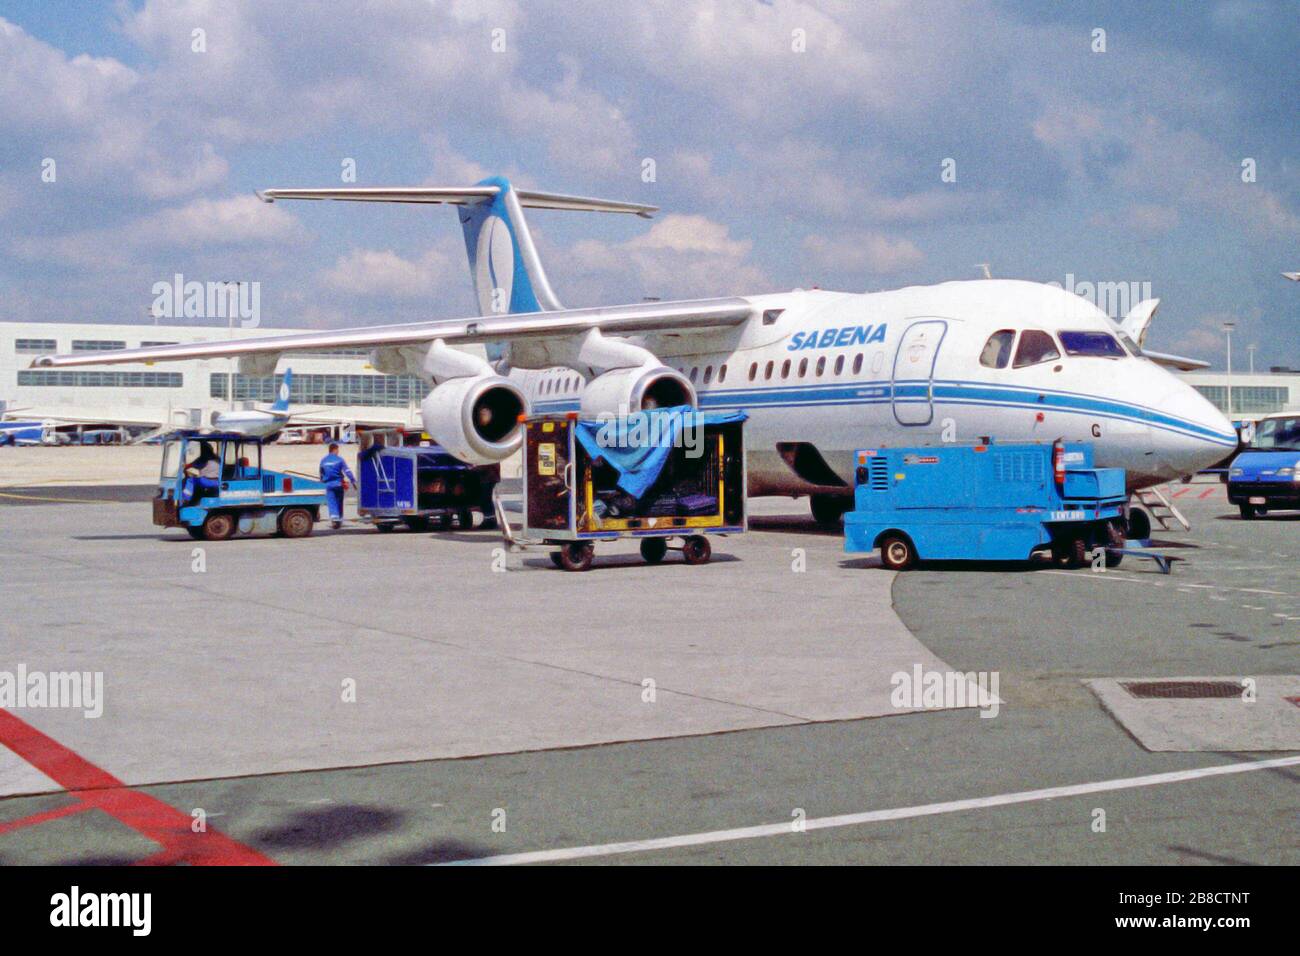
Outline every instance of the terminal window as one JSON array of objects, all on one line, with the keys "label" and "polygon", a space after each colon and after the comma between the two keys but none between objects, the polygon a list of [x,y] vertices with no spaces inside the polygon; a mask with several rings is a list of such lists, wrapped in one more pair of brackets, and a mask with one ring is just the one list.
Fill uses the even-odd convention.
[{"label": "terminal window", "polygon": [[174,345],[179,343],[172,341],[153,341],[147,340],[140,343],[140,347],[143,348]]},{"label": "terminal window", "polygon": [[15,351],[19,353],[48,353],[57,351],[56,339],[19,338],[15,341]]},{"label": "terminal window", "polygon": [[[1232,386],[1232,414],[1258,413],[1265,414],[1283,410],[1289,407],[1290,401],[1289,387],[1284,386]],[[1228,409],[1227,398],[1227,387],[1222,385],[1194,385],[1193,387],[1221,411],[1226,413]]]},{"label": "terminal window", "polygon": [[[338,405],[404,407],[421,400],[429,391],[429,384],[416,376],[398,375],[295,374],[291,383],[290,401],[296,403]],[[283,376],[266,377],[235,374],[233,378],[234,400],[271,402],[276,398]],[[210,398],[229,400],[228,373],[210,373]]]},{"label": "terminal window", "polygon": [[153,388],[180,388],[183,384],[183,373],[167,372],[143,372],[60,370],[19,370],[17,385],[40,386],[102,387],[130,388],[134,387]]},{"label": "terminal window", "polygon": [[124,349],[126,346],[126,342],[117,340],[73,340],[71,345],[72,351],[104,351]]}]

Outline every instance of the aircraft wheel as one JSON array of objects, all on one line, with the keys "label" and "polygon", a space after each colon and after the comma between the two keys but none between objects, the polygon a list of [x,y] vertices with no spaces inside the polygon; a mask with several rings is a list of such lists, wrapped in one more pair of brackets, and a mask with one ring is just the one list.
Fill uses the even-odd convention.
[{"label": "aircraft wheel", "polygon": [[567,571],[587,571],[591,565],[594,555],[594,546],[588,542],[573,542],[563,546],[559,552],[560,558],[560,566]]},{"label": "aircraft wheel", "polygon": [[1146,511],[1140,508],[1130,508],[1127,525],[1127,539],[1145,540],[1150,538],[1152,529],[1150,518]]},{"label": "aircraft wheel", "polygon": [[663,560],[667,552],[667,540],[658,536],[641,539],[640,546],[640,552],[643,559],[649,564],[658,564]]},{"label": "aircraft wheel", "polygon": [[202,536],[207,540],[211,541],[226,540],[233,537],[237,529],[237,523],[233,514],[225,512],[216,512],[210,514],[206,517],[202,526]]},{"label": "aircraft wheel", "polygon": [[880,547],[882,564],[888,569],[896,571],[906,571],[915,565],[917,558],[915,548],[911,541],[905,536],[900,534],[890,534],[881,540]]},{"label": "aircraft wheel", "polygon": [[687,537],[682,549],[683,557],[688,565],[700,565],[708,562],[711,556],[711,546],[707,538],[700,535]]},{"label": "aircraft wheel", "polygon": [[837,525],[845,513],[852,508],[853,498],[829,495],[814,494],[810,496],[810,505],[812,516],[817,524],[831,526]]},{"label": "aircraft wheel", "polygon": [[311,535],[314,523],[314,518],[310,512],[301,508],[290,508],[281,514],[279,521],[281,533],[288,538],[301,538]]}]

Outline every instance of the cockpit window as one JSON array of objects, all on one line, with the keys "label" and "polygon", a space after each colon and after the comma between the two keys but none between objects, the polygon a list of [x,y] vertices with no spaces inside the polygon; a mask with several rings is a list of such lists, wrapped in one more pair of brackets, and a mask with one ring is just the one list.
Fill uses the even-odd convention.
[{"label": "cockpit window", "polygon": [[1004,329],[993,333],[985,344],[980,357],[981,365],[992,368],[1005,368],[1010,360],[1011,352],[1015,336],[1014,330]]},{"label": "cockpit window", "polygon": [[1141,357],[1143,354],[1140,346],[1131,338],[1125,332],[1118,332],[1118,337],[1126,350],[1135,357]]},{"label": "cockpit window", "polygon": [[1125,358],[1125,352],[1111,335],[1102,331],[1077,331],[1063,330],[1058,333],[1061,344],[1067,355],[1113,358]]},{"label": "cockpit window", "polygon": [[1284,418],[1268,418],[1258,422],[1250,448],[1261,450],[1284,451],[1300,451],[1300,417],[1288,417]]},{"label": "cockpit window", "polygon": [[1060,354],[1056,346],[1055,340],[1046,332],[1031,329],[1022,332],[1013,365],[1014,368],[1021,368],[1060,358]]}]

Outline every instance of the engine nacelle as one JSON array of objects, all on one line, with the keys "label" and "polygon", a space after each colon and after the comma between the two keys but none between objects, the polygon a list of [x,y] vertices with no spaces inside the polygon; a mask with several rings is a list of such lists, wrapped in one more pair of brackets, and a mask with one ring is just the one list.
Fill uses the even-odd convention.
[{"label": "engine nacelle", "polygon": [[583,391],[580,402],[581,415],[585,418],[594,418],[603,414],[619,415],[648,409],[683,405],[698,406],[698,401],[695,389],[688,379],[675,369],[660,365],[647,365],[642,367],[614,369],[600,375],[590,382]]},{"label": "engine nacelle", "polygon": [[526,397],[520,388],[508,379],[496,374],[453,378],[435,386],[422,402],[421,411],[425,431],[440,445],[459,459],[474,464],[489,464],[501,461],[520,448],[523,434],[518,418],[528,410]]}]

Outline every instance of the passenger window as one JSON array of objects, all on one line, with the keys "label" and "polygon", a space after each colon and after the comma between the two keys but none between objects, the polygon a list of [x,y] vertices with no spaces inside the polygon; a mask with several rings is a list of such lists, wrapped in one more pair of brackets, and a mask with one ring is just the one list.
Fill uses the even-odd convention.
[{"label": "passenger window", "polygon": [[822,377],[825,369],[826,360],[824,355],[818,359],[816,366],[816,377]]},{"label": "passenger window", "polygon": [[855,357],[852,367],[852,374],[856,375],[860,373],[863,365],[864,357],[862,353],[858,353]]},{"label": "passenger window", "polygon": [[711,365],[705,367],[703,378],[703,384],[707,385],[711,382],[713,369]]},{"label": "passenger window", "polygon": [[766,363],[764,376],[765,380],[770,380],[773,374],[774,364],[772,361]]},{"label": "passenger window", "polygon": [[1010,358],[1015,335],[1014,330],[1004,329],[993,333],[986,343],[980,357],[980,364],[986,367],[995,368],[1005,368]]},{"label": "passenger window", "polygon": [[808,358],[803,358],[800,363],[798,374],[801,379],[806,375],[808,364]]},{"label": "passenger window", "polygon": [[688,377],[690,382],[693,384],[695,383],[698,376],[699,371],[698,367],[692,367]]},{"label": "passenger window", "polygon": [[727,366],[728,365],[724,364],[719,367],[717,382],[724,383],[727,371]]},{"label": "passenger window", "polygon": [[1060,354],[1056,346],[1055,340],[1048,333],[1037,330],[1025,330],[1021,335],[1013,365],[1014,368],[1021,368],[1060,358]]},{"label": "passenger window", "polygon": [[781,378],[784,379],[788,378],[791,367],[791,361],[788,359],[783,362],[781,370]]},{"label": "passenger window", "polygon": [[754,381],[756,379],[758,366],[757,363],[751,363],[749,371],[748,378],[750,381]]},{"label": "passenger window", "polygon": [[834,375],[838,376],[842,374],[845,362],[845,357],[841,355],[837,357],[834,367]]}]

